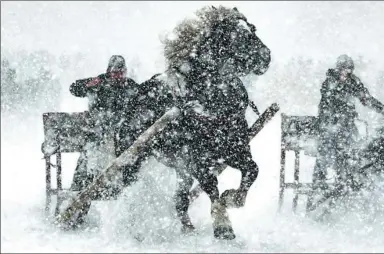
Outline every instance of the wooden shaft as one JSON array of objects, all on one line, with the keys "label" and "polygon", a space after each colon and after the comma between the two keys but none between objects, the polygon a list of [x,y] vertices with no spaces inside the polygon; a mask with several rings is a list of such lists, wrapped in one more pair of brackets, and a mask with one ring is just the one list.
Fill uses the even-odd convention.
[{"label": "wooden shaft", "polygon": [[[174,107],[167,112],[142,134],[139,137],[131,146],[118,157],[112,161],[110,165],[97,176],[91,184],[90,184],[78,194],[76,198],[72,200],[65,210],[56,217],[56,224],[67,226],[71,224],[74,216],[82,211],[84,205],[89,204],[94,197],[107,186],[109,182],[116,180],[121,172],[122,166],[131,166],[135,164],[139,157],[141,151],[151,139],[164,129],[168,124],[180,115],[180,108]],[[124,186],[118,186],[122,188]]]}]

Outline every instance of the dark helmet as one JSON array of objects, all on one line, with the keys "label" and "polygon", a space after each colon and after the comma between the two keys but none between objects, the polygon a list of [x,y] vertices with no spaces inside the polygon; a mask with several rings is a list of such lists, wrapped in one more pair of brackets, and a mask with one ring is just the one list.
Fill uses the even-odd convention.
[{"label": "dark helmet", "polygon": [[126,72],[127,70],[125,60],[121,55],[113,55],[110,59],[108,64],[107,73],[112,72],[117,72],[115,71],[122,72],[120,71]]},{"label": "dark helmet", "polygon": [[352,58],[347,55],[343,54],[345,55],[341,55],[337,58],[336,67],[337,69],[341,70],[345,70],[347,69],[353,71],[354,69],[354,63],[352,59]]}]

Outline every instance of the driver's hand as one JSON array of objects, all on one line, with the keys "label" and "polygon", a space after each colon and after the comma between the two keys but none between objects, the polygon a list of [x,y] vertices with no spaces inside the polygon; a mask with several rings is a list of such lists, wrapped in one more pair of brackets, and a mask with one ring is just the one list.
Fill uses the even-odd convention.
[{"label": "driver's hand", "polygon": [[99,85],[102,81],[99,77],[97,77],[93,79],[86,84],[87,87],[94,87]]}]

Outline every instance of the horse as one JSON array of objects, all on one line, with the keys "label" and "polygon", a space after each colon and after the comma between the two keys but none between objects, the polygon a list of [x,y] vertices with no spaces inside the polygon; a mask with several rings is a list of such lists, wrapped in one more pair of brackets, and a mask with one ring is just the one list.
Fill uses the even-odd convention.
[{"label": "horse", "polygon": [[[189,192],[193,184],[194,179],[198,181],[202,189],[210,197],[214,238],[231,240],[236,237],[227,213],[227,208],[244,206],[248,191],[257,178],[259,170],[257,164],[253,161],[247,137],[247,122],[244,115],[248,105],[248,93],[239,77],[251,74],[262,75],[268,70],[271,59],[270,49],[256,35],[256,27],[236,8],[208,6],[196,11],[196,17],[187,19],[177,25],[170,36],[163,41],[165,58],[167,62],[167,70],[163,73],[157,74],[140,85],[141,91],[135,105],[131,105],[132,110],[136,110],[133,119],[122,124],[117,137],[117,148],[121,153],[130,146],[137,137],[173,106],[178,106],[182,113],[180,117],[168,125],[142,152],[142,157],[135,166],[123,170],[124,182],[128,185],[136,180],[136,175],[143,161],[149,156],[154,156],[156,160],[171,168],[175,169],[178,183],[175,195],[175,203],[177,215],[181,222],[183,233],[195,230],[188,215],[189,201]],[[241,171],[241,183],[238,189],[226,190],[220,197],[217,176],[211,171],[213,167],[223,163]]]}]

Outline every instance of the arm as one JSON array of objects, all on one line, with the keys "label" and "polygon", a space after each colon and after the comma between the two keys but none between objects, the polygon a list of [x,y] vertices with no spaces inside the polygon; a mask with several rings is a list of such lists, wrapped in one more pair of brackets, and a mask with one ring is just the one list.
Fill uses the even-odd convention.
[{"label": "arm", "polygon": [[102,83],[105,78],[103,74],[95,78],[89,78],[78,80],[76,80],[76,82],[71,84],[70,89],[69,89],[71,94],[77,97],[86,97],[88,92],[95,90],[100,83]]},{"label": "arm", "polygon": [[356,80],[356,85],[357,89],[355,93],[356,96],[360,101],[363,105],[369,107],[374,110],[378,113],[384,115],[384,104],[383,104],[378,100],[371,95],[368,90],[363,84],[357,77],[354,77],[355,82]]},{"label": "arm", "polygon": [[92,79],[90,78],[86,78],[88,79],[77,80],[73,83],[71,85],[69,89],[71,94],[77,97],[86,97],[87,92],[86,88],[86,84]]},{"label": "arm", "polygon": [[373,97],[373,96],[370,95],[364,99],[363,105],[367,106],[373,109],[378,113],[384,115],[384,106],[380,101]]}]

